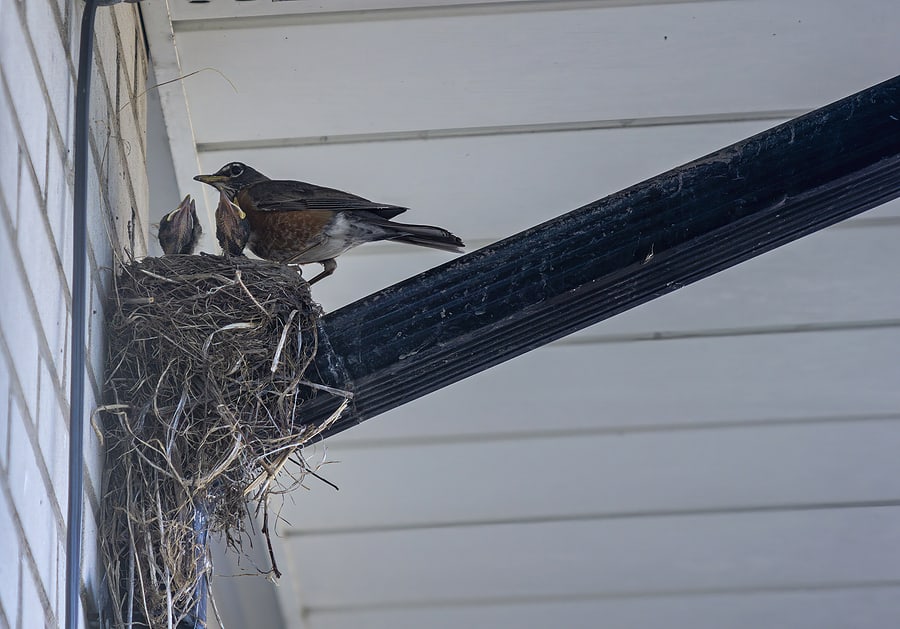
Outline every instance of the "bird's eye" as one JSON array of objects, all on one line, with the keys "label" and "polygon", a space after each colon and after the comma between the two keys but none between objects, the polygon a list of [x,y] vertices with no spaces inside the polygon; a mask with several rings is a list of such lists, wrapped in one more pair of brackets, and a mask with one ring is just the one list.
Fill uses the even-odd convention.
[{"label": "bird's eye", "polygon": [[234,163],[230,167],[230,177],[238,177],[243,173],[244,169],[242,165]]}]

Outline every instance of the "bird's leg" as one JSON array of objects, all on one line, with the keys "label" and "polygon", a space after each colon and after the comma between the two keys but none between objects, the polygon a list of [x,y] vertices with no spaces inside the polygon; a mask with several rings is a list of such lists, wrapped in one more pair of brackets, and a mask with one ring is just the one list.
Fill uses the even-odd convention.
[{"label": "bird's leg", "polygon": [[321,261],[324,270],[307,282],[311,285],[320,280],[334,273],[337,266],[336,260],[333,258]]}]

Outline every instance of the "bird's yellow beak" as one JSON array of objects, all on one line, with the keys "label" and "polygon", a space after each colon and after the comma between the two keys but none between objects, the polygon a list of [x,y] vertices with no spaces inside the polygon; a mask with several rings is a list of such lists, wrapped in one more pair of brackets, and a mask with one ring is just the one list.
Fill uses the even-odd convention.
[{"label": "bird's yellow beak", "polygon": [[194,177],[194,180],[219,188],[218,184],[224,183],[228,181],[228,177],[223,175],[211,174],[213,175],[198,175]]}]

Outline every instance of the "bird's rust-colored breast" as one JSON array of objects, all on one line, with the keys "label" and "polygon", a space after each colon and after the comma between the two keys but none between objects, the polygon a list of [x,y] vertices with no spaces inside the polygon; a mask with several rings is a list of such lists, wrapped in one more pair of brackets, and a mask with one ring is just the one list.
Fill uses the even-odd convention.
[{"label": "bird's rust-colored breast", "polygon": [[322,242],[326,228],[333,219],[336,212],[328,210],[303,210],[285,211],[260,209],[254,203],[251,195],[244,190],[238,194],[236,202],[247,215],[251,230],[248,246],[254,254],[262,258],[275,261],[287,261]]}]

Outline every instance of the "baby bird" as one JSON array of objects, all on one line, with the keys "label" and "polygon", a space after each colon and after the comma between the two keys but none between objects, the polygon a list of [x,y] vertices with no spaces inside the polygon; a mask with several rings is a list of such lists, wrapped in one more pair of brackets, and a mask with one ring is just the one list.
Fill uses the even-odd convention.
[{"label": "baby bird", "polygon": [[216,236],[225,256],[241,256],[250,235],[250,224],[246,215],[240,207],[234,203],[224,191],[220,191],[218,207],[215,212]]},{"label": "baby bird", "polygon": [[202,227],[198,219],[194,200],[188,194],[174,211],[169,213],[160,221],[158,233],[159,243],[165,255],[180,254],[189,254],[193,253],[202,233]]}]

